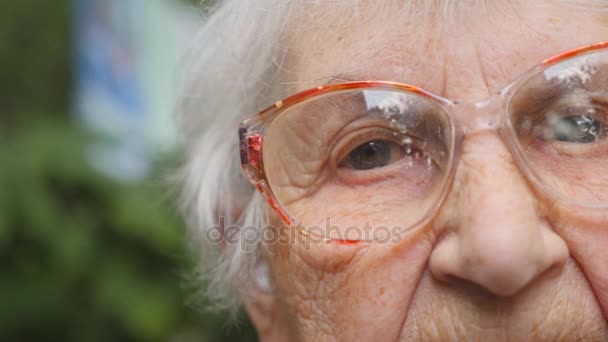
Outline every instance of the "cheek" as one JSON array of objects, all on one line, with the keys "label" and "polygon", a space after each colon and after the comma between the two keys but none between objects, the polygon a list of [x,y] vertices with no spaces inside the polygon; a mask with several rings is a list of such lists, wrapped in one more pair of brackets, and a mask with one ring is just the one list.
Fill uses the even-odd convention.
[{"label": "cheek", "polygon": [[267,133],[264,139],[264,166],[269,183],[275,194],[286,205],[306,195],[314,185],[322,182],[324,175],[322,171],[327,159],[327,151],[312,137],[301,132],[292,132],[286,127],[284,131],[275,129]]},{"label": "cheek", "polygon": [[435,281],[429,273],[425,273],[411,302],[402,340],[409,341],[473,340],[488,341],[602,341],[607,330],[584,275],[576,263],[571,260],[563,268],[550,271],[539,277],[534,284],[516,296],[508,297],[497,297],[468,284],[443,283]]},{"label": "cheek", "polygon": [[578,262],[591,286],[598,301],[604,313],[604,317],[608,320],[608,212],[604,209],[574,209],[558,208],[555,210],[561,210],[561,214],[554,224],[559,233],[568,243],[572,257]]},{"label": "cheek", "polygon": [[[303,240],[290,246],[272,246],[275,254],[271,259],[277,294],[289,319],[296,322],[300,334],[319,340],[319,333],[326,333],[339,340],[393,340],[398,337],[406,317],[409,301],[426,266],[426,262],[432,246],[428,234],[421,231],[403,237],[399,243],[344,245],[333,243],[310,243],[306,245]],[[312,329],[311,324],[323,326]]]},{"label": "cheek", "polygon": [[[316,185],[302,189],[303,193],[299,195],[289,187],[276,187],[272,189],[283,210],[308,232],[317,236],[330,238],[334,240],[396,242],[422,219],[437,203],[444,184],[436,168],[429,169],[426,165],[419,165],[409,168],[398,166],[391,166],[392,170],[388,171],[383,168],[375,173],[390,173],[387,177],[379,180],[363,181],[352,184],[336,173],[343,171],[334,169]],[[358,175],[365,174],[368,179],[371,172],[353,171]]]},{"label": "cheek", "polygon": [[[608,175],[605,171],[608,167],[608,146],[570,146],[564,143],[557,143],[549,144],[541,142],[537,142],[526,147],[525,151],[526,157],[542,181],[554,192],[563,197],[581,202],[595,203],[608,200]],[[564,152],[567,146],[572,150],[568,153]],[[606,145],[605,141],[600,145]]]},{"label": "cheek", "polygon": [[342,184],[338,181],[329,181],[317,191],[284,207],[291,214],[311,232],[318,232],[320,236],[324,236],[339,240],[362,240],[366,241],[377,240],[381,242],[397,242],[421,217],[435,202],[437,195],[433,193],[429,195],[422,196],[419,189],[412,190],[399,179],[393,179],[374,184],[355,187]]}]

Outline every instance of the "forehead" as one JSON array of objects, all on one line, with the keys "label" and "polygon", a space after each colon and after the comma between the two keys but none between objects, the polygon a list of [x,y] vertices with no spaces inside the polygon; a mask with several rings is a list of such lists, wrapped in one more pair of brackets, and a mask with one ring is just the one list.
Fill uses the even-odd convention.
[{"label": "forehead", "polygon": [[[283,87],[291,92],[328,82],[373,79],[389,80],[412,84],[454,100],[480,100],[509,84],[515,78],[544,59],[562,51],[606,39],[608,35],[608,21],[598,6],[582,5],[574,1],[486,1],[457,1],[342,1],[336,0],[318,3],[300,2],[286,32],[284,43],[286,53],[281,72]],[[439,6],[450,3],[454,6]]]}]

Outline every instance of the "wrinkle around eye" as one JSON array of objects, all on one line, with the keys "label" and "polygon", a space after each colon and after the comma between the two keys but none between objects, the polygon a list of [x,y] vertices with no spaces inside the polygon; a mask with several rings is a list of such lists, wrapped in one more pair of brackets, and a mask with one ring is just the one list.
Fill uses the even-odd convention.
[{"label": "wrinkle around eye", "polygon": [[327,116],[316,115],[317,111],[311,111],[311,115],[304,116],[295,114],[291,117],[283,117],[277,126],[272,127],[268,130],[265,141],[268,145],[267,153],[264,157],[266,174],[274,193],[280,197],[282,202],[295,200],[313,193],[319,188],[319,184],[325,181],[331,174],[331,170],[326,167],[330,161],[330,151],[334,138],[348,122],[344,122],[344,117],[331,116],[335,120],[328,120]]},{"label": "wrinkle around eye", "polygon": [[292,146],[302,145],[308,146],[306,139],[301,139],[300,135],[289,135],[293,138],[281,145],[272,147],[269,155],[265,157],[265,171],[272,190],[280,199],[284,206],[303,197],[309,195],[317,189],[319,183],[324,181],[327,175],[324,171],[324,166],[327,162],[327,158],[323,158],[323,153],[311,153],[311,151],[320,151],[321,149],[315,147],[307,147],[302,150],[292,148]]}]

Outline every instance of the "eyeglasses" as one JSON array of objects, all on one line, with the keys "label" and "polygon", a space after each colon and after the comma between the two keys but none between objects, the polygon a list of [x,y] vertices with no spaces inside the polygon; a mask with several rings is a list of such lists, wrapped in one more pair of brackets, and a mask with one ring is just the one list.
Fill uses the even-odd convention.
[{"label": "eyeglasses", "polygon": [[404,232],[427,222],[436,213],[447,194],[454,176],[462,141],[467,134],[476,129],[463,117],[472,112],[492,114],[486,126],[497,130],[513,155],[524,175],[553,199],[570,205],[592,207],[608,207],[608,42],[600,42],[548,58],[487,100],[476,103],[461,103],[452,101],[410,85],[384,81],[363,81],[322,86],[304,91],[280,101],[241,124],[239,131],[242,170],[285,223],[307,233],[338,241],[376,240],[388,234]]}]

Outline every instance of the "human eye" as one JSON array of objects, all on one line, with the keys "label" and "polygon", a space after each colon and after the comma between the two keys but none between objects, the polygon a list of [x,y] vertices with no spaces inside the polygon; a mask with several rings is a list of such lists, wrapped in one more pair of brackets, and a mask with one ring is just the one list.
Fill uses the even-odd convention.
[{"label": "human eye", "polygon": [[605,138],[606,134],[606,116],[607,112],[605,106],[601,105],[592,101],[585,103],[562,104],[551,109],[544,115],[539,132],[539,138],[546,141],[552,140],[569,143],[587,144],[592,143]]},{"label": "human eye", "polygon": [[398,161],[405,157],[406,153],[404,148],[394,142],[387,140],[381,140],[376,140],[368,141],[354,148],[339,165],[342,167],[346,167],[355,170],[368,170],[383,167]]},{"label": "human eye", "polygon": [[430,140],[412,133],[406,134],[394,130],[388,127],[369,127],[348,134],[341,141],[336,165],[338,173],[344,178],[351,180],[357,180],[369,182],[393,177],[404,172],[412,173],[426,173],[438,168],[441,163],[440,156],[437,150],[437,145]]},{"label": "human eye", "polygon": [[601,53],[593,53],[564,61],[543,70],[526,81],[512,96],[507,104],[510,124],[514,131],[523,162],[535,176],[548,190],[565,199],[581,203],[596,203],[606,201],[608,178],[603,171],[608,168],[608,77],[607,56],[603,50]]},{"label": "human eye", "polygon": [[562,95],[546,103],[537,112],[529,114],[525,120],[520,120],[519,134],[541,142],[551,143],[556,148],[561,149],[589,147],[606,139],[608,127],[608,109],[606,97],[601,94],[590,93],[583,90],[579,90],[568,94]]}]

